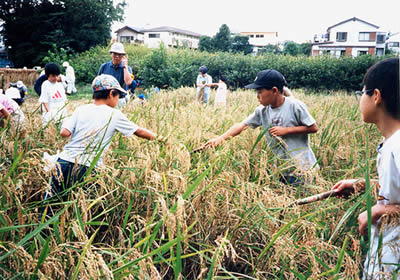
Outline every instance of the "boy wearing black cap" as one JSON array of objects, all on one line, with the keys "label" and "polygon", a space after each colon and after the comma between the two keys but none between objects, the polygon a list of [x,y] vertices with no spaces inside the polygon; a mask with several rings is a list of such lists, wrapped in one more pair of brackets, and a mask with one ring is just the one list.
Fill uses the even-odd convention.
[{"label": "boy wearing black cap", "polygon": [[[261,105],[255,109],[254,113],[247,117],[243,122],[235,124],[227,131],[223,134],[207,142],[205,146],[216,147],[229,138],[236,136],[249,127],[254,128],[261,126],[266,130],[265,136],[270,148],[277,156],[280,160],[294,160],[296,165],[305,169],[309,169],[316,165],[316,159],[310,147],[309,143],[308,134],[317,132],[318,128],[314,119],[308,111],[305,105],[295,98],[287,98],[282,94],[285,81],[284,76],[279,72],[269,68],[258,73],[255,82],[245,87],[247,88],[256,89],[258,99]],[[298,185],[303,183],[303,179],[289,172],[283,174],[281,181],[288,184]]]}]

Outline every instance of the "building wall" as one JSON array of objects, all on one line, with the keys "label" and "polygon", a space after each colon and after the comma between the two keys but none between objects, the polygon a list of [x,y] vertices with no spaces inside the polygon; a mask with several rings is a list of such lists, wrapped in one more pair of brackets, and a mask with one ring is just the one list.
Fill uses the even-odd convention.
[{"label": "building wall", "polygon": [[255,46],[263,47],[269,44],[277,44],[278,42],[278,32],[240,32],[241,37],[242,36],[248,36],[249,38],[249,43]]},{"label": "building wall", "polygon": [[[121,42],[121,37],[126,36],[131,36],[133,37],[133,41],[131,38],[131,41],[128,43],[132,43],[137,40],[139,41],[143,41],[144,37],[143,39],[144,35],[143,34],[134,32],[134,31],[127,29],[122,29],[124,30],[120,30],[117,34],[117,38],[118,42]],[[124,43],[126,42],[125,40]]]},{"label": "building wall", "polygon": [[[199,42],[199,38],[196,37],[174,32],[145,32],[144,39],[144,44],[150,48],[158,48],[162,41],[165,46],[169,47],[186,46],[190,48],[197,49]],[[157,38],[151,38],[151,34],[153,34],[160,37]]]}]

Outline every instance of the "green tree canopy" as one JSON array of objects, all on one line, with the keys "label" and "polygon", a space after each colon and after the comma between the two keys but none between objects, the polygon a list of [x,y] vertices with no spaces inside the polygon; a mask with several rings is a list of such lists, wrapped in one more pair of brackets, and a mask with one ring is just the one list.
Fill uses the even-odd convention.
[{"label": "green tree canopy", "polygon": [[249,42],[249,37],[247,36],[240,36],[238,35],[234,37],[232,41],[232,46],[231,48],[233,52],[241,52],[245,54],[249,54],[252,53],[253,49],[252,45]]},{"label": "green tree canopy", "polygon": [[222,24],[218,32],[216,34],[213,39],[214,43],[214,46],[215,50],[220,51],[227,51],[231,50],[232,44],[231,33],[229,28],[226,24]]},{"label": "green tree canopy", "polygon": [[205,51],[212,52],[214,49],[214,43],[213,38],[212,38],[208,36],[201,36],[199,42],[199,50],[201,51]]},{"label": "green tree canopy", "polygon": [[23,0],[11,0],[7,1],[0,1],[0,19],[4,21],[3,28],[3,33],[5,44],[8,48],[10,58],[17,67],[26,66],[32,66],[41,64],[43,58],[54,45],[58,48],[64,48],[71,51],[78,52],[84,51],[96,45],[107,43],[111,36],[111,26],[114,21],[122,20],[125,6],[125,1],[123,0],[114,6],[113,0]]}]

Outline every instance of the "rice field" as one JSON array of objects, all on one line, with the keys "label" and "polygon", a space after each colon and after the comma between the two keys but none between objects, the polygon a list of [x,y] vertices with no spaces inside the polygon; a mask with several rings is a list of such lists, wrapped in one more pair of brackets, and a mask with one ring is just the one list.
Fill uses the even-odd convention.
[{"label": "rice field", "polygon": [[[295,95],[307,105],[319,128],[319,132],[310,136],[312,148],[319,162],[320,170],[307,173],[312,183],[299,188],[285,186],[277,179],[286,166],[275,166],[277,161],[262,137],[262,129],[248,130],[217,148],[197,153],[190,152],[252,113],[258,102],[253,91],[237,91],[228,93],[226,109],[205,106],[195,101],[195,88],[181,88],[154,95],[144,104],[132,102],[122,110],[133,122],[169,138],[166,144],[143,140],[137,137],[127,138],[117,134],[104,158],[104,167],[89,177],[83,185],[77,185],[67,191],[67,197],[64,201],[54,200],[50,203],[57,212],[52,218],[39,220],[39,211],[43,204],[41,199],[51,175],[43,170],[42,156],[44,152],[55,154],[68,141],[59,137],[59,128],[53,124],[43,130],[41,126],[41,115],[36,96],[30,95],[22,107],[27,121],[27,133],[24,138],[8,129],[0,130],[0,278],[5,279],[359,279],[363,255],[367,249],[366,240],[358,234],[357,217],[374,199],[373,193],[355,195],[347,199],[331,198],[306,205],[290,206],[296,199],[329,190],[336,181],[345,178],[375,178],[375,148],[381,137],[375,127],[361,123],[356,97],[339,92],[324,95],[306,94],[301,90],[294,90]],[[71,111],[81,104],[90,102],[90,96],[83,95],[80,99],[73,98],[67,107]]]}]

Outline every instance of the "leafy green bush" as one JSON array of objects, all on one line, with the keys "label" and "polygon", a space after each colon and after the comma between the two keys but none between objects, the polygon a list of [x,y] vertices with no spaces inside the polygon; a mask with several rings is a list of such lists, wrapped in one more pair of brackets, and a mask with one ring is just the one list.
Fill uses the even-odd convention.
[{"label": "leafy green bush", "polygon": [[[291,56],[268,54],[253,56],[223,52],[210,53],[181,48],[177,49],[167,49],[163,46],[157,49],[150,49],[143,46],[125,45],[126,51],[129,56],[129,64],[133,69],[134,74],[143,80],[143,85],[147,87],[153,86],[175,88],[194,85],[198,72],[198,68],[202,65],[206,65],[213,80],[217,81],[219,75],[224,74],[228,77],[229,85],[233,88],[241,88],[252,82],[259,71],[270,68],[280,71],[286,78],[291,88],[303,88],[314,91],[355,90],[361,87],[362,79],[367,69],[381,58],[375,56],[365,55],[354,58],[350,57],[332,58],[328,56],[307,57],[303,56]],[[85,52],[70,58],[70,63],[75,69],[78,82],[90,83],[96,75],[101,64],[110,60],[108,50],[110,46],[98,46]],[[52,54],[48,57],[54,60],[61,60],[65,58],[65,52],[61,51],[57,54]]]}]

